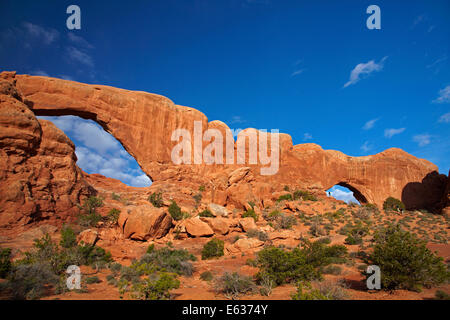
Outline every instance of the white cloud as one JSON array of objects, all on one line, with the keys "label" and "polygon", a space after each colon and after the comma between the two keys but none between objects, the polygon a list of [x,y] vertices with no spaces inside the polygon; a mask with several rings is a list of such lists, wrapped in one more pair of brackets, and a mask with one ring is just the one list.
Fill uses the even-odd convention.
[{"label": "white cloud", "polygon": [[400,128],[398,129],[393,128],[389,129],[385,129],[384,134],[384,136],[387,138],[391,138],[395,135],[399,134],[405,131],[406,128]]},{"label": "white cloud", "polygon": [[31,75],[40,76],[44,76],[49,77],[49,74],[46,72],[42,70],[33,70],[35,71],[31,71],[30,74]]},{"label": "white cloud", "polygon": [[365,141],[363,145],[359,148],[364,152],[367,152],[371,150],[373,147],[374,146],[370,145],[368,141]]},{"label": "white cloud", "polygon": [[368,77],[371,73],[380,71],[382,70],[384,66],[384,62],[387,58],[387,56],[379,60],[381,61],[377,63],[373,60],[370,61],[366,63],[360,63],[351,71],[350,78],[348,82],[344,84],[344,88],[354,84],[358,82],[364,77]]},{"label": "white cloud", "polygon": [[364,130],[368,130],[374,127],[375,123],[376,122],[380,119],[379,118],[375,118],[377,119],[374,119],[367,121],[363,127]]},{"label": "white cloud", "polygon": [[306,69],[301,69],[294,71],[291,75],[292,77],[298,75],[302,74],[305,70]]},{"label": "white cloud", "polygon": [[243,117],[238,116],[233,116],[231,122],[229,123],[233,124],[240,123],[244,123],[245,121],[245,120],[241,118]]},{"label": "white cloud", "polygon": [[431,135],[427,134],[421,134],[413,136],[413,141],[417,143],[418,143],[419,146],[422,147],[429,144],[431,141]]},{"label": "white cloud", "polygon": [[359,203],[356,199],[353,194],[353,192],[349,191],[348,192],[337,188],[335,187],[334,187],[329,190],[331,196],[336,199],[339,200],[345,201],[347,203],[353,202],[355,203]]},{"label": "white cloud", "polygon": [[439,91],[439,97],[432,101],[435,103],[450,103],[450,85],[447,86]]},{"label": "white cloud", "polygon": [[69,41],[76,45],[89,49],[92,49],[93,47],[92,43],[91,45],[87,40],[86,41],[83,37],[75,35],[73,32],[69,32],[68,35],[68,37]]},{"label": "white cloud", "polygon": [[303,137],[303,141],[305,141],[313,139],[313,136],[309,133],[304,133]]},{"label": "white cloud", "polygon": [[108,177],[117,179],[131,186],[142,187],[151,185],[151,180],[135,164],[135,159],[125,151],[117,140],[105,131],[97,124],[91,121],[82,119],[75,116],[47,117],[40,116],[37,118],[51,121],[69,136],[76,139],[76,145],[77,165],[85,171],[92,173],[99,173]]},{"label": "white cloud", "polygon": [[92,57],[88,54],[72,46],[66,48],[66,53],[71,62],[80,63],[92,68],[94,67],[94,62]]},{"label": "white cloud", "polygon": [[439,118],[439,122],[446,123],[450,123],[450,112],[445,114],[444,114]]},{"label": "white cloud", "polygon": [[44,44],[48,45],[52,43],[58,38],[59,34],[59,32],[51,28],[47,28],[34,24],[27,22],[23,22],[23,26],[27,34],[32,37],[43,42]]}]

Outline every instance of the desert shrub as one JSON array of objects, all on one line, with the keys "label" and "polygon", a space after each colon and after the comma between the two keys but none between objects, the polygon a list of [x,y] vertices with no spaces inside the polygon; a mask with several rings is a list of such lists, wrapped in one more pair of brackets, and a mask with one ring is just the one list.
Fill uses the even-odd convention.
[{"label": "desert shrub", "polygon": [[195,195],[194,194],[193,198],[195,201],[197,205],[201,202],[202,198],[202,194],[200,193],[199,193]]},{"label": "desert shrub", "polygon": [[99,283],[101,282],[99,278],[96,276],[91,276],[93,277],[89,277],[85,278],[85,280],[86,284],[90,284]]},{"label": "desert shrub", "polygon": [[204,281],[209,281],[213,280],[213,275],[210,271],[206,271],[202,273],[201,272],[200,279]]},{"label": "desert shrub", "polygon": [[342,268],[340,266],[334,265],[330,265],[325,267],[321,271],[325,274],[340,275],[342,272]]},{"label": "desert shrub", "polygon": [[59,278],[52,270],[49,264],[37,262],[38,263],[27,264],[17,266],[11,274],[8,283],[8,287],[10,288],[13,295],[13,299],[23,300],[27,299],[29,300],[41,298],[42,296],[46,295],[48,286],[57,286],[59,282]]},{"label": "desert shrub", "polygon": [[289,186],[285,185],[283,189],[285,191],[289,192],[290,190]]},{"label": "desert shrub", "polygon": [[255,212],[253,208],[250,208],[252,209],[248,209],[243,215],[242,213],[242,218],[250,217],[254,219],[256,223],[257,220],[258,222],[258,216]]},{"label": "desert shrub", "polygon": [[207,188],[203,185],[202,184],[199,188],[200,193],[201,192],[204,192],[206,189]]},{"label": "desert shrub", "polygon": [[261,286],[260,290],[260,294],[264,296],[270,296],[272,292],[272,290],[274,286],[274,281],[269,277],[265,276],[259,281]]},{"label": "desert shrub", "polygon": [[153,206],[158,208],[163,206],[163,202],[162,193],[158,192],[157,192],[150,194],[150,195],[148,199],[150,203],[152,203]]},{"label": "desert shrub", "polygon": [[323,236],[327,234],[327,231],[322,227],[320,219],[319,219],[317,215],[313,220],[310,226],[309,231],[312,236],[316,237]]},{"label": "desert shrub", "polygon": [[376,205],[372,204],[365,204],[357,209],[354,213],[353,211],[352,214],[355,218],[363,220],[367,220],[374,216],[374,215],[379,213],[379,211]]},{"label": "desert shrub", "polygon": [[154,249],[154,247],[149,247],[147,253],[142,256],[140,260],[131,265],[137,269],[142,268],[145,270],[146,268],[151,270],[151,272],[145,272],[142,274],[148,274],[156,270],[159,271],[164,271],[181,275],[191,276],[194,270],[192,264],[188,261],[195,261],[196,257],[190,253],[185,249],[181,249],[179,250],[166,247],[159,249]]},{"label": "desert shrub", "polygon": [[255,229],[250,229],[252,230],[247,231],[247,237],[252,238],[256,238],[259,240],[264,242],[268,240],[269,238],[267,233],[266,232]]},{"label": "desert shrub", "polygon": [[369,253],[367,259],[368,264],[379,266],[382,274],[381,281],[383,288],[387,290],[397,289],[418,290],[423,286],[427,287],[448,281],[450,275],[448,269],[444,263],[442,258],[437,256],[426,247],[426,242],[418,239],[416,235],[403,230],[398,226],[391,226],[378,232],[374,237],[375,243],[373,252]]},{"label": "desert shrub", "polygon": [[120,214],[120,210],[115,208],[112,208],[108,213],[107,217],[107,221],[112,225],[113,225],[117,224]]},{"label": "desert shrub", "polygon": [[175,201],[172,201],[168,209],[169,212],[172,217],[175,221],[181,220],[183,218],[183,214],[180,207],[179,207]]},{"label": "desert shrub", "polygon": [[176,277],[176,275],[169,273],[164,272],[152,275],[151,277],[145,279],[133,285],[132,290],[132,297],[137,299],[144,300],[167,300],[171,298],[170,290],[174,289],[179,288],[180,282]]},{"label": "desert shrub", "polygon": [[64,248],[70,248],[76,246],[77,243],[75,231],[70,227],[68,226],[64,226],[61,230],[61,235],[60,246],[62,246]]},{"label": "desert shrub", "polygon": [[200,217],[209,217],[213,218],[215,217],[211,212],[210,210],[206,209],[201,212],[199,214]]},{"label": "desert shrub", "polygon": [[297,221],[295,217],[291,215],[289,215],[281,214],[276,221],[276,228],[279,229],[291,229],[293,225],[297,225]]},{"label": "desert shrub", "polygon": [[230,273],[226,272],[220,277],[216,280],[215,287],[216,291],[223,294],[227,297],[231,299],[235,299],[241,295],[254,291],[256,287],[254,282],[251,277],[242,275],[236,272]]},{"label": "desert shrub", "polygon": [[12,265],[11,260],[11,249],[9,248],[0,248],[0,278],[6,278],[7,276],[11,270]]},{"label": "desert shrub", "polygon": [[203,248],[202,253],[202,260],[223,256],[224,254],[224,243],[222,240],[218,239],[215,238],[206,243]]},{"label": "desert shrub", "polygon": [[450,294],[447,293],[441,290],[437,290],[435,293],[435,299],[440,300],[450,300]]},{"label": "desert shrub", "polygon": [[277,200],[277,202],[280,202],[284,200],[292,200],[293,198],[291,194],[286,194],[279,196],[279,198]]},{"label": "desert shrub", "polygon": [[330,281],[326,281],[320,282],[316,281],[312,284],[308,282],[300,282],[297,287],[297,292],[291,296],[293,300],[345,300],[349,298],[349,297],[345,290],[345,285],[339,282],[337,283]]},{"label": "desert shrub", "polygon": [[81,226],[88,227],[95,227],[98,223],[98,222],[102,220],[102,216],[97,213],[96,209],[103,206],[103,199],[100,197],[91,196],[86,199],[81,207],[81,212],[78,218],[78,222]]},{"label": "desert shrub", "polygon": [[265,277],[269,277],[277,285],[305,280],[321,279],[321,273],[319,268],[334,263],[339,263],[343,261],[347,251],[346,246],[338,245],[328,246],[324,243],[319,241],[311,242],[304,240],[302,248],[295,248],[290,251],[279,248],[271,247],[267,247],[257,253],[257,264],[260,269],[256,276],[259,281]]},{"label": "desert shrub", "polygon": [[122,200],[121,199],[121,196],[120,195],[113,192],[111,196],[112,199],[118,201]]},{"label": "desert shrub", "polygon": [[395,211],[400,212],[404,210],[405,210],[405,206],[402,201],[392,197],[389,197],[384,201],[383,206],[383,210],[386,211]]},{"label": "desert shrub", "polygon": [[297,285],[297,292],[291,295],[292,300],[330,300],[328,297],[323,294],[317,289],[313,288],[311,284],[308,282],[299,282]]},{"label": "desert shrub", "polygon": [[307,191],[297,190],[293,193],[293,199],[296,200],[303,199],[301,200],[308,201],[316,201],[318,200],[316,196]]},{"label": "desert shrub", "polygon": [[345,239],[345,243],[350,245],[361,244],[363,241],[363,237],[367,235],[369,231],[368,227],[363,225],[359,220],[356,224],[351,227],[347,227],[347,238]]}]

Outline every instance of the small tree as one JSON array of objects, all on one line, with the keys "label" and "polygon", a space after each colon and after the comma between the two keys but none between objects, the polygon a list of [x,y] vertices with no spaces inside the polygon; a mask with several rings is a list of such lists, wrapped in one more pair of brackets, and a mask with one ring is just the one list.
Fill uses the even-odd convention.
[{"label": "small tree", "polygon": [[215,257],[219,257],[224,255],[224,241],[223,241],[219,239],[212,239],[204,245],[202,252],[202,260],[203,260]]},{"label": "small tree", "polygon": [[161,207],[162,207],[163,203],[162,194],[160,192],[156,192],[151,194],[150,195],[148,199],[150,203],[151,202],[153,206],[158,208]]},{"label": "small tree", "polygon": [[405,210],[405,206],[403,202],[397,199],[392,197],[389,197],[384,201],[383,206],[384,211],[395,211],[400,212],[404,210]]},{"label": "small tree", "polygon": [[183,214],[180,207],[179,207],[175,201],[172,201],[168,209],[169,212],[173,219],[177,221],[182,219],[183,218]]},{"label": "small tree", "polygon": [[0,278],[6,278],[11,269],[11,249],[9,248],[3,248],[5,249],[0,249]]},{"label": "small tree", "polygon": [[67,226],[64,226],[61,230],[61,236],[60,245],[64,248],[69,248],[73,247],[77,245],[76,236],[75,232],[74,231],[71,227]]},{"label": "small tree", "polygon": [[381,280],[383,288],[389,290],[396,289],[419,290],[423,286],[428,286],[439,284],[449,280],[450,275],[444,263],[442,258],[437,256],[428,249],[425,242],[417,238],[417,236],[409,232],[402,230],[399,225],[391,226],[379,232],[375,236],[375,246],[373,252],[369,254],[366,260],[368,264],[379,266],[381,271]]}]

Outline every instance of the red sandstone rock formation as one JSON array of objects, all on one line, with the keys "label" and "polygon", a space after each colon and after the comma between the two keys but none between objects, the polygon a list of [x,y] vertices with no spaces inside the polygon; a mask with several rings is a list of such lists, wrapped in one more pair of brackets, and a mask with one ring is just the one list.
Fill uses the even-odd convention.
[{"label": "red sandstone rock formation", "polygon": [[[195,120],[200,122],[203,130],[214,128],[229,136],[229,128],[225,123],[218,121],[209,122],[205,115],[195,109],[176,105],[167,98],[153,94],[119,89],[106,86],[90,85],[52,78],[2,73],[2,78],[7,78],[9,82],[16,81],[17,91],[14,85],[4,85],[2,105],[7,113],[15,111],[15,117],[24,123],[15,127],[8,122],[10,117],[4,115],[1,127],[3,139],[0,152],[7,153],[12,142],[19,155],[8,154],[9,160],[4,163],[0,174],[10,176],[21,167],[23,160],[38,154],[52,166],[58,163],[65,163],[57,177],[63,177],[66,169],[70,173],[68,183],[78,187],[63,190],[71,200],[74,194],[80,195],[81,171],[74,165],[73,145],[66,137],[56,133],[57,129],[45,122],[41,126],[35,119],[33,113],[37,115],[75,115],[96,121],[107,131],[117,138],[154,182],[151,189],[166,192],[170,189],[171,197],[178,202],[177,196],[188,205],[194,205],[193,192],[201,185],[205,186],[204,201],[244,209],[250,200],[256,204],[257,209],[273,202],[275,194],[287,184],[291,190],[306,189],[315,192],[322,192],[337,184],[347,187],[355,193],[356,198],[362,202],[372,202],[380,206],[387,197],[392,196],[403,200],[408,208],[435,208],[442,198],[446,182],[445,176],[437,174],[437,167],[429,161],[417,158],[399,149],[390,149],[375,155],[360,157],[351,157],[337,151],[325,150],[314,144],[293,145],[291,137],[286,134],[280,134],[280,167],[275,175],[264,176],[260,174],[261,165],[248,164],[248,147],[245,164],[175,165],[171,159],[171,151],[178,141],[171,141],[172,132],[176,129],[185,129],[193,135]],[[9,195],[2,198],[33,208],[20,211],[39,212],[33,205],[36,201],[22,201]],[[39,203],[40,208],[50,206],[46,212],[58,210],[59,201],[50,200]],[[59,147],[48,147],[45,152],[37,150],[46,144],[41,135],[62,144],[48,143]],[[64,150],[60,154],[61,158],[51,161],[48,155],[57,154],[59,149]],[[27,101],[28,107],[13,97],[21,94]],[[247,129],[238,136],[254,133],[256,129]],[[48,134],[42,134],[43,128],[51,128]],[[58,197],[49,199],[64,199],[63,194],[58,192]],[[63,207],[68,207],[69,201],[63,200]],[[20,176],[15,173],[14,180],[21,180]],[[7,210],[3,201],[0,210]],[[238,146],[232,141],[234,152]],[[4,188],[5,195],[12,188]],[[33,163],[39,167],[40,159]],[[31,181],[28,175],[23,181]],[[45,177],[44,172],[36,177]],[[233,159],[236,164],[236,153]]]},{"label": "red sandstone rock formation", "polygon": [[0,226],[19,223],[24,224],[37,220],[54,218],[56,213],[62,213],[67,216],[75,212],[76,206],[82,197],[91,194],[94,190],[84,181],[81,171],[76,165],[75,147],[63,132],[47,121],[38,121],[34,114],[24,102],[22,97],[15,87],[14,74],[10,73],[0,73]]}]

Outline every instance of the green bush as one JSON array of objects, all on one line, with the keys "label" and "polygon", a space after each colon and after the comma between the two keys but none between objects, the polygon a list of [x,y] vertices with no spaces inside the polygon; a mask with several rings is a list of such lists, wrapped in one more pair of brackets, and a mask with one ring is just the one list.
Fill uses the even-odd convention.
[{"label": "green bush", "polygon": [[441,257],[437,256],[426,247],[426,242],[418,239],[416,235],[403,230],[398,226],[391,226],[378,232],[374,237],[375,243],[373,252],[369,253],[367,259],[367,264],[379,266],[381,271],[381,279],[382,287],[387,290],[399,289],[416,290],[420,290],[422,286],[430,287],[448,281],[450,276],[449,272]]},{"label": "green bush", "polygon": [[201,272],[200,279],[204,281],[209,281],[213,280],[213,275],[210,271],[206,271],[202,273]]},{"label": "green bush", "polygon": [[258,216],[255,212],[253,208],[250,209],[248,209],[243,215],[242,213],[242,218],[250,217],[254,219],[255,222],[258,221]]},{"label": "green bush", "polygon": [[203,248],[202,253],[202,260],[223,256],[224,254],[224,243],[222,240],[218,239],[215,238],[206,243]]},{"label": "green bush", "polygon": [[199,191],[201,192],[204,192],[206,189],[204,185],[202,185],[199,187]]},{"label": "green bush", "polygon": [[145,279],[133,285],[132,293],[132,297],[137,299],[144,300],[167,300],[171,298],[170,290],[174,289],[179,288],[180,281],[176,279],[176,275],[164,272],[154,275],[153,276]]},{"label": "green bush", "polygon": [[99,278],[97,276],[93,276],[91,277],[87,277],[85,280],[86,284],[90,284],[99,283],[101,282]]},{"label": "green bush", "polygon": [[290,215],[281,214],[276,221],[276,228],[279,229],[291,229],[293,225],[295,225],[297,224],[297,220],[294,216]]},{"label": "green bush", "polygon": [[383,206],[384,211],[395,211],[400,212],[404,210],[405,210],[405,206],[402,201],[392,197],[389,197],[384,201]]},{"label": "green bush", "polygon": [[285,283],[296,282],[306,280],[321,279],[321,273],[319,268],[334,263],[340,263],[344,261],[347,250],[345,246],[339,245],[328,246],[322,241],[311,242],[303,240],[302,248],[295,248],[290,251],[279,248],[271,247],[267,247],[257,253],[257,264],[260,269],[256,276],[259,281],[265,277],[272,279],[277,286]]},{"label": "green bush", "polygon": [[450,300],[450,294],[447,293],[441,290],[437,290],[435,293],[435,299],[440,300]]},{"label": "green bush", "polygon": [[1,248],[0,251],[0,278],[6,278],[10,271],[12,266],[11,261],[11,249],[9,248]]},{"label": "green bush", "polygon": [[264,242],[267,241],[269,239],[268,235],[266,232],[255,229],[250,229],[252,230],[247,231],[247,233],[246,233],[248,238],[259,238],[257,239]]},{"label": "green bush", "polygon": [[104,206],[103,205],[103,199],[100,197],[91,196],[85,200],[81,207],[82,211],[78,218],[78,222],[81,226],[88,227],[95,227],[98,223],[98,222],[102,220],[102,216],[96,212],[97,208]]},{"label": "green bush", "polygon": [[196,205],[197,205],[201,202],[202,198],[202,194],[200,193],[199,193],[195,195],[194,194],[193,198],[195,201]]},{"label": "green bush", "polygon": [[293,193],[293,199],[296,200],[303,199],[301,200],[308,201],[316,201],[318,200],[316,196],[307,191],[297,190]]},{"label": "green bush", "polygon": [[181,220],[183,218],[183,214],[180,207],[179,207],[175,201],[172,201],[168,209],[169,212],[172,217],[175,221]]},{"label": "green bush", "polygon": [[52,270],[49,264],[37,262],[37,263],[18,265],[11,274],[7,284],[13,295],[13,299],[23,300],[28,299],[28,300],[39,299],[47,293],[47,287],[50,286],[56,287],[59,283],[59,278]]},{"label": "green bush", "polygon": [[311,284],[307,282],[300,282],[297,287],[297,292],[291,296],[293,300],[344,300],[348,299],[348,295],[345,290],[342,284],[338,283],[334,283],[330,281],[323,282],[315,282],[315,289]]},{"label": "green bush", "polygon": [[64,248],[69,248],[73,247],[77,245],[76,235],[74,231],[71,227],[67,226],[64,226],[61,230],[61,235],[60,246],[62,246]]},{"label": "green bush", "polygon": [[[155,249],[153,245],[147,249],[147,253],[141,257],[141,259],[133,264],[132,267],[143,270],[147,269],[174,273],[188,276],[192,275],[194,269],[192,265],[189,261],[196,261],[196,257],[190,253],[185,249],[181,249],[179,250],[166,247],[159,249]],[[150,272],[145,272],[142,274],[147,274]]]},{"label": "green bush", "polygon": [[162,194],[160,192],[156,192],[151,194],[150,195],[148,199],[150,203],[151,202],[154,207],[158,207],[158,208],[163,206],[163,201]]},{"label": "green bush", "polygon": [[279,198],[277,200],[277,202],[282,202],[280,201],[289,200],[287,201],[293,200],[293,198],[291,194],[286,194],[279,196]]},{"label": "green bush", "polygon": [[223,294],[227,297],[231,299],[235,299],[243,294],[249,293],[254,291],[256,287],[254,282],[251,277],[242,275],[236,272],[230,273],[226,272],[224,275],[217,279],[215,286],[216,291]]},{"label": "green bush", "polygon": [[213,218],[215,217],[211,212],[210,210],[206,209],[201,212],[199,214],[200,217],[209,217]]},{"label": "green bush", "polygon": [[122,200],[121,199],[121,198],[120,194],[117,194],[113,192],[111,196],[112,199],[118,201]]},{"label": "green bush", "polygon": [[312,288],[311,284],[308,282],[299,282],[297,286],[297,292],[291,295],[292,300],[332,300],[323,294],[317,289]]},{"label": "green bush", "polygon": [[113,208],[108,212],[107,219],[107,221],[112,225],[113,225],[117,224],[120,214],[121,211],[119,209]]}]

